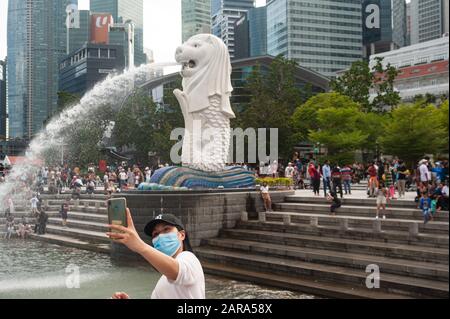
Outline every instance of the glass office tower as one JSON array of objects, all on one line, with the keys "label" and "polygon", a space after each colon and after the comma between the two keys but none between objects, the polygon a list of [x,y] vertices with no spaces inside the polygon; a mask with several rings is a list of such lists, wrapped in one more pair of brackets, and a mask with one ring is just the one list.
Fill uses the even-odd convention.
[{"label": "glass office tower", "polygon": [[44,121],[53,114],[57,107],[58,77],[58,62],[64,55],[66,51],[66,8],[68,4],[73,3],[77,4],[77,0],[10,0],[8,8],[8,30],[7,34],[8,48],[8,76],[9,134],[10,138],[21,138],[30,139],[42,129]]},{"label": "glass office tower", "polygon": [[267,38],[268,54],[275,56],[281,54],[288,58],[296,61],[303,67],[309,68],[329,77],[335,77],[337,71],[348,69],[353,62],[362,58],[362,23],[361,0],[272,0],[267,5]]},{"label": "glass office tower", "polygon": [[211,27],[211,0],[182,0],[181,4],[182,12],[182,41],[184,42],[194,35],[201,33],[210,33]]}]

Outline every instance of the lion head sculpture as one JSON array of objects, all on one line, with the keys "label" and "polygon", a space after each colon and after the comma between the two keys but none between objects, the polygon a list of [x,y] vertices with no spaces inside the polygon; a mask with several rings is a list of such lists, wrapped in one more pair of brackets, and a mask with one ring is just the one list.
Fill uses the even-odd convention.
[{"label": "lion head sculpture", "polygon": [[228,50],[222,40],[215,36],[210,34],[200,34],[192,37],[181,46],[177,48],[175,56],[177,62],[182,64],[182,69],[181,74],[183,78],[183,91],[187,97],[189,108],[188,112],[197,112],[208,108],[211,104],[209,98],[217,94],[221,99],[221,111],[231,118],[235,117],[234,111],[232,111],[229,98],[233,89],[231,83],[231,72],[232,70]]}]

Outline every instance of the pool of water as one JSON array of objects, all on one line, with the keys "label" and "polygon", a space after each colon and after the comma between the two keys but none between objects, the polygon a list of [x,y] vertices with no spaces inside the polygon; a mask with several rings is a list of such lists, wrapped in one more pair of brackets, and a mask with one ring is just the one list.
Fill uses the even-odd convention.
[{"label": "pool of water", "polygon": [[[55,245],[37,241],[16,239],[6,240],[0,239],[0,299],[108,299],[116,291],[125,291],[133,298],[149,298],[154,287],[161,276],[149,266],[139,263],[118,264],[112,261],[108,255]],[[309,299],[315,297],[305,294],[284,290],[275,289],[219,277],[206,275],[206,298],[221,299],[229,298],[236,299]]]}]

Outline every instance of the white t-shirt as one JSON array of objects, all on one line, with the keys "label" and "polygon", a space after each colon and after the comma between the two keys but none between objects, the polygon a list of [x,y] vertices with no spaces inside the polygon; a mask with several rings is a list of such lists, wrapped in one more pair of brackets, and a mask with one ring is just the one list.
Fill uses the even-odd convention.
[{"label": "white t-shirt", "polygon": [[443,195],[448,196],[449,194],[449,190],[448,186],[444,186],[442,189],[442,191],[441,191]]},{"label": "white t-shirt", "polygon": [[31,204],[32,209],[33,208],[37,208],[37,203],[40,201],[35,197],[34,197],[30,200]]},{"label": "white t-shirt", "polygon": [[177,278],[175,281],[170,281],[164,274],[159,280],[151,295],[151,299],[205,299],[205,281],[203,269],[197,257],[192,253],[188,251],[183,251],[175,258],[179,263],[179,270]]},{"label": "white t-shirt", "polygon": [[287,168],[286,166],[285,172],[285,176],[286,178],[290,178],[293,177],[294,172],[294,168],[289,166]]},{"label": "white t-shirt", "polygon": [[421,164],[419,168],[420,172],[420,178],[422,182],[425,182],[430,180],[430,174],[427,165],[423,164]]},{"label": "white t-shirt", "polygon": [[261,193],[269,193],[269,186],[264,186],[266,187],[262,186],[260,188]]},{"label": "white t-shirt", "polygon": [[126,172],[120,172],[119,175],[120,179],[123,180],[127,180],[128,177]]}]

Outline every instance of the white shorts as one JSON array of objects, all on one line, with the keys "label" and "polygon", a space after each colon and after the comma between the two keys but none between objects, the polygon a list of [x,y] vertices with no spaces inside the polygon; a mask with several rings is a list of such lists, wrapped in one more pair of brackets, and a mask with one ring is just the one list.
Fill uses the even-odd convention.
[{"label": "white shorts", "polygon": [[382,196],[384,197],[377,197],[376,200],[376,204],[379,205],[386,205],[387,202],[386,197]]}]

